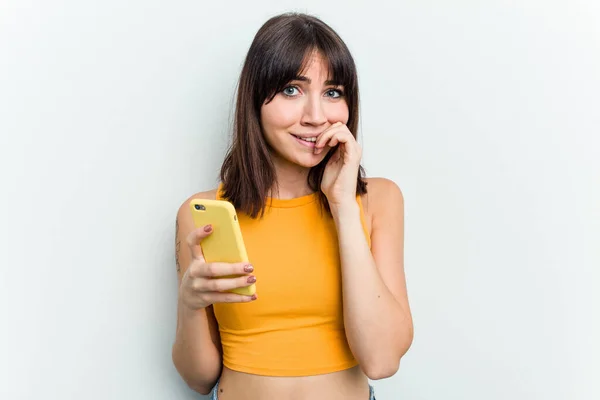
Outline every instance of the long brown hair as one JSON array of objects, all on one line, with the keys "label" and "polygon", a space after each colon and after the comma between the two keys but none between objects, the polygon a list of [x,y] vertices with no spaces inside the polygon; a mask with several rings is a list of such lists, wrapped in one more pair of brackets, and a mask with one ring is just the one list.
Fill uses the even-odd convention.
[{"label": "long brown hair", "polygon": [[[357,134],[359,112],[359,97],[356,66],[348,48],[333,29],[316,17],[299,13],[286,13],[270,19],[259,29],[250,47],[239,79],[233,129],[233,139],[221,168],[222,196],[233,204],[236,208],[254,218],[264,213],[267,197],[276,184],[276,177],[269,146],[263,136],[260,119],[260,111],[263,103],[269,102],[304,69],[309,55],[315,51],[320,52],[328,62],[330,79],[344,87],[344,94],[349,110],[348,128],[355,138]],[[325,166],[333,153],[332,148],[321,163],[311,169],[308,176],[308,185],[313,191],[318,192],[321,205],[329,212],[327,199],[320,187]],[[366,194],[366,183],[364,177],[364,168],[360,166],[357,181],[357,194]]]}]

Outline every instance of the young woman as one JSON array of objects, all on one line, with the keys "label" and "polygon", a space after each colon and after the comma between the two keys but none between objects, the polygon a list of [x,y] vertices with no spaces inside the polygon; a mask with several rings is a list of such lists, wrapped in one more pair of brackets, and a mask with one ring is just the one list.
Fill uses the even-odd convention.
[{"label": "young woman", "polygon": [[[360,165],[361,149],[356,140],[358,121],[358,90],[355,63],[345,44],[330,27],[317,18],[302,14],[284,14],[268,20],[256,34],[245,61],[238,86],[233,142],[223,163],[218,188],[193,195],[182,204],[177,216],[176,252],[180,287],[176,338],[173,348],[173,362],[189,387],[220,400],[324,399],[331,400],[375,399],[369,381],[393,376],[413,339],[413,325],[407,297],[403,263],[403,195],[396,184],[384,178],[366,179]],[[199,245],[212,231],[212,226],[194,228],[189,209],[190,199],[224,199],[235,205],[251,264],[206,263]],[[231,294],[228,290],[256,282],[256,296]]]}]

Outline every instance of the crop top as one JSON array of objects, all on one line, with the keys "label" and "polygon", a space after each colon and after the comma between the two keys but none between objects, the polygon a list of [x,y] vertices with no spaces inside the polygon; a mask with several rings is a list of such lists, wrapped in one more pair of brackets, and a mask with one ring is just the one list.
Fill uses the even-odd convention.
[{"label": "crop top", "polygon": [[[292,199],[268,198],[264,216],[253,219],[244,213],[238,213],[238,219],[249,259],[254,268],[258,300],[247,303],[215,303],[213,307],[221,338],[224,366],[236,371],[259,375],[278,376],[303,376],[329,373],[350,368],[358,364],[350,350],[345,333],[343,320],[341,270],[336,227],[332,217],[322,209],[316,193]],[[363,229],[369,246],[371,245],[360,196],[357,196]],[[217,192],[217,199],[221,199],[221,184]]]}]

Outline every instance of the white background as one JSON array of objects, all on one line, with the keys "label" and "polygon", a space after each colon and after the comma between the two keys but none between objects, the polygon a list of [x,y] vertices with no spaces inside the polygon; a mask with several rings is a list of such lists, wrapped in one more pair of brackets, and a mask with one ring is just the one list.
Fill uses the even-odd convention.
[{"label": "white background", "polygon": [[510,399],[579,400],[600,398],[599,294],[600,242],[600,4],[596,1],[405,1],[401,2],[293,1],[211,2],[154,0],[54,1],[2,1],[0,8],[0,399],[198,399],[183,383],[170,362],[175,325],[176,279],[174,260],[174,220],[179,205],[191,194],[214,187],[227,141],[236,81],[246,52],[257,29],[271,16],[289,9],[317,14],[338,31],[353,52],[358,66],[362,98],[361,140],[368,175],[393,178],[404,191],[406,206],[406,272],[415,325],[415,341],[395,377],[375,383],[378,399],[442,400],[453,399]]}]

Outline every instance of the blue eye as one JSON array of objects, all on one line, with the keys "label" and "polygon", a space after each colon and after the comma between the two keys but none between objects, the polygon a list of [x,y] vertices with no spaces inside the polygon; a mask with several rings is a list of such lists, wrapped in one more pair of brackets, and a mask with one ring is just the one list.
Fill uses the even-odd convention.
[{"label": "blue eye", "polygon": [[[282,92],[284,95],[292,97],[293,96],[297,95],[298,88],[297,88],[293,86],[289,86],[285,88],[284,88]],[[295,91],[297,92],[294,92]]]},{"label": "blue eye", "polygon": [[338,98],[343,96],[343,92],[341,90],[335,89],[331,89],[326,92],[327,97]]}]

